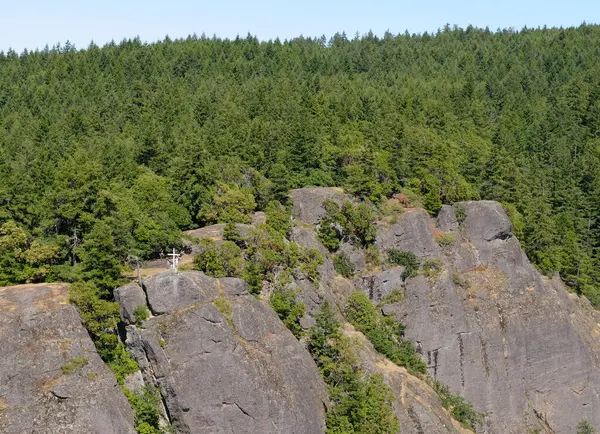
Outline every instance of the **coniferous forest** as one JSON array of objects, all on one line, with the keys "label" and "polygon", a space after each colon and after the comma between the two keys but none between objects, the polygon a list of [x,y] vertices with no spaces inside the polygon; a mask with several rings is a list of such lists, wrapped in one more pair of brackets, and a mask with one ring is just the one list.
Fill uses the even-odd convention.
[{"label": "coniferous forest", "polygon": [[[273,199],[285,203],[288,189],[304,186],[341,186],[356,196],[377,204],[382,198],[403,191],[417,196],[432,215],[444,204],[473,199],[498,200],[506,207],[529,258],[547,276],[558,272],[568,286],[600,306],[600,44],[600,26],[584,25],[577,28],[504,30],[445,28],[435,34],[367,36],[261,41],[251,36],[229,40],[194,36],[148,44],[136,39],[79,49],[68,43],[40,51],[0,53],[0,284],[51,281],[92,281],[100,294],[108,294],[118,282],[124,265],[163,255],[171,246],[181,246],[181,231],[220,220],[244,221],[246,211],[264,210]],[[239,206],[227,216],[219,215],[225,203]]]}]

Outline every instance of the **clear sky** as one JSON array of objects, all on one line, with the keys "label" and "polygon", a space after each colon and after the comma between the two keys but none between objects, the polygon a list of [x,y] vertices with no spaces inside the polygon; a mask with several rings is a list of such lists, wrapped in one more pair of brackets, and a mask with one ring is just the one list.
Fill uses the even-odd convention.
[{"label": "clear sky", "polygon": [[167,34],[173,39],[193,34],[233,38],[237,35],[245,36],[249,32],[262,40],[300,36],[331,36],[338,31],[344,31],[350,36],[371,30],[380,36],[387,30],[393,33],[435,31],[447,24],[464,27],[470,24],[495,30],[501,28],[577,26],[583,22],[600,24],[600,0],[414,0],[358,1],[298,0],[262,1],[232,0],[228,1],[138,0],[98,0],[94,1],[68,0],[0,0],[1,19],[0,30],[0,51],[12,48],[20,53],[24,48],[35,49],[69,40],[78,48],[86,48],[92,39],[99,46],[113,39],[117,41],[138,36],[144,41],[152,42],[163,38]]}]

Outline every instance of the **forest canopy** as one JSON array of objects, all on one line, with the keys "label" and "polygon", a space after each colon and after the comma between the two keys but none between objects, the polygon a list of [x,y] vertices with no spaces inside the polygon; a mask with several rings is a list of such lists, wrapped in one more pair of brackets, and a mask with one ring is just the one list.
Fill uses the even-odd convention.
[{"label": "forest canopy", "polygon": [[40,51],[0,53],[0,284],[60,280],[91,280],[108,291],[118,282],[120,264],[155,257],[181,242],[181,230],[219,220],[246,222],[248,212],[264,209],[273,199],[285,204],[287,189],[304,186],[341,186],[358,197],[375,203],[402,189],[420,196],[429,213],[435,214],[443,204],[476,198],[502,201],[531,260],[548,276],[558,271],[568,285],[600,306],[599,254],[600,236],[600,26],[584,25],[577,28],[505,30],[445,28],[434,34],[345,37],[260,41],[251,36],[229,40],[194,36],[148,44],[136,39],[78,50],[69,43]]}]

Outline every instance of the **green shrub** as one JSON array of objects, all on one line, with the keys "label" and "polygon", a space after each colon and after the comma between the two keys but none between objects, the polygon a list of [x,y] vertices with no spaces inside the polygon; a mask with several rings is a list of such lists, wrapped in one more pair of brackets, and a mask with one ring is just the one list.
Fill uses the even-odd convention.
[{"label": "green shrub", "polygon": [[404,325],[400,323],[396,323],[391,317],[382,317],[378,311],[365,294],[361,292],[355,292],[348,300],[345,311],[346,318],[351,323],[369,339],[377,351],[383,354],[393,362],[400,366],[404,366],[412,375],[426,374],[426,366],[420,357],[416,352],[412,343],[402,338],[404,329]]},{"label": "green shrub", "polygon": [[118,324],[120,320],[120,308],[118,304],[106,299],[111,296],[106,292],[101,290],[91,282],[76,282],[71,285],[69,291],[70,302],[74,304],[81,316],[83,323],[95,344],[99,354],[105,362],[110,362],[114,355],[114,351],[118,348],[119,341],[116,333]]},{"label": "green shrub", "polygon": [[578,424],[576,430],[577,428],[576,434],[592,434],[596,433],[596,431],[589,421],[588,421],[584,419]]},{"label": "green shrub", "polygon": [[392,216],[396,216],[404,212],[404,208],[397,200],[391,199],[387,199],[382,201],[379,207],[379,211],[381,215],[385,217]]},{"label": "green shrub", "polygon": [[290,331],[298,338],[302,337],[303,331],[299,321],[306,311],[306,306],[303,302],[296,300],[299,290],[293,290],[285,287],[275,289],[270,298],[270,304],[279,317]]},{"label": "green shrub", "polygon": [[358,246],[367,247],[375,241],[376,235],[376,228],[374,224],[374,216],[372,211],[369,206],[363,203],[354,206],[351,202],[347,201],[342,204],[341,213],[343,216],[342,225],[346,234],[350,242]]},{"label": "green shrub", "polygon": [[223,238],[224,240],[233,242],[237,245],[241,247],[244,245],[244,239],[241,235],[236,223],[228,222],[225,226],[223,230]]},{"label": "green shrub", "polygon": [[126,349],[123,343],[119,342],[116,348],[112,352],[110,360],[108,361],[108,365],[115,376],[119,384],[122,384],[127,376],[139,370],[137,363]]},{"label": "green shrub", "polygon": [[420,264],[418,259],[414,253],[407,251],[402,251],[395,248],[388,249],[388,259],[391,264],[403,266],[405,267],[402,277],[406,279],[406,278],[413,277],[417,275]]},{"label": "green shrub", "polygon": [[456,243],[456,239],[454,235],[451,233],[444,233],[436,237],[436,240],[439,245],[443,247],[453,245]]},{"label": "green shrub", "polygon": [[291,212],[278,201],[271,201],[265,209],[266,219],[266,224],[274,230],[282,235],[282,236],[287,237],[291,230]]},{"label": "green shrub", "polygon": [[371,267],[376,267],[380,266],[382,261],[380,251],[374,246],[370,246],[366,249],[365,253],[365,257],[367,264]]},{"label": "green shrub", "polygon": [[205,203],[201,208],[197,218],[208,224],[217,223],[251,223],[251,219],[250,214],[256,209],[256,201],[251,189],[246,187],[241,188],[235,184],[227,184],[222,182],[218,184],[210,202]]},{"label": "green shrub", "polygon": [[455,270],[453,273],[453,283],[456,285],[466,289],[467,287],[468,289],[469,285],[468,281],[460,276],[459,272]]},{"label": "green shrub", "polygon": [[373,212],[367,204],[363,203],[355,205],[348,201],[344,202],[341,207],[331,200],[327,200],[322,204],[326,211],[326,215],[321,220],[319,225],[318,236],[321,241],[327,249],[333,252],[337,250],[341,241],[346,240],[356,246],[367,247],[374,242],[376,235],[376,227],[374,223],[375,217]]},{"label": "green shrub", "polygon": [[139,305],[136,307],[134,312],[135,320],[136,325],[141,326],[143,322],[147,320],[150,316],[150,312],[148,308],[144,303],[143,305]]},{"label": "green shrub", "polygon": [[443,406],[448,409],[454,418],[466,428],[475,431],[476,426],[482,421],[482,414],[478,413],[463,397],[451,393],[448,387],[443,385],[436,380],[434,383],[434,389],[440,398]]},{"label": "green shrub", "polygon": [[319,280],[320,274],[318,270],[318,267],[323,264],[323,258],[319,250],[315,248],[311,248],[304,251],[301,257],[301,262],[300,269],[312,282],[316,282]]},{"label": "green shrub", "polygon": [[462,204],[456,204],[454,208],[456,219],[459,225],[463,225],[462,224],[466,218],[466,209],[464,205]]},{"label": "green shrub", "polygon": [[262,289],[263,279],[265,274],[264,267],[258,262],[254,260],[249,260],[245,265],[242,277],[246,282],[249,288],[249,292],[255,296],[259,294]]},{"label": "green shrub", "polygon": [[197,243],[201,250],[194,259],[195,268],[202,271],[208,275],[216,278],[229,276],[230,277],[238,277],[242,275],[243,264],[242,249],[232,241],[223,241],[219,247],[213,239],[206,238],[202,238]]},{"label": "green shrub", "polygon": [[339,247],[341,240],[342,236],[340,232],[337,228],[334,221],[332,219],[325,217],[320,221],[317,233],[318,238],[324,246],[326,248],[331,252],[335,252]]},{"label": "green shrub", "polygon": [[338,252],[334,257],[333,263],[335,271],[341,275],[346,278],[350,278],[354,274],[355,270],[354,264],[351,263],[347,255],[343,252]]},{"label": "green shrub", "polygon": [[160,393],[157,388],[149,386],[145,386],[141,392],[131,392],[123,387],[123,390],[131,405],[135,414],[136,431],[140,434],[160,434],[163,432],[160,427],[160,413],[159,409],[160,403]]},{"label": "green shrub", "polygon": [[326,433],[331,434],[362,433],[385,434],[394,434],[399,433],[399,424],[392,405],[394,398],[392,391],[384,382],[380,375],[368,375],[359,365],[350,348],[350,342],[341,335],[339,323],[331,310],[326,300],[315,317],[317,323],[311,329],[309,335],[308,348],[315,361],[324,380],[328,386],[331,405],[327,410],[326,421],[327,426]]}]

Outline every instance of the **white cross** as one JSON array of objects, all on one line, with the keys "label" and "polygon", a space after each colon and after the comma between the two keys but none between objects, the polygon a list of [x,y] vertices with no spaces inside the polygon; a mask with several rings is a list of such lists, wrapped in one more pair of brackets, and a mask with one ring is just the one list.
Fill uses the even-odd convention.
[{"label": "white cross", "polygon": [[176,272],[177,270],[179,259],[181,255],[176,253],[175,248],[173,248],[173,252],[167,255],[172,257],[171,260],[171,266],[170,268],[175,270]]}]

